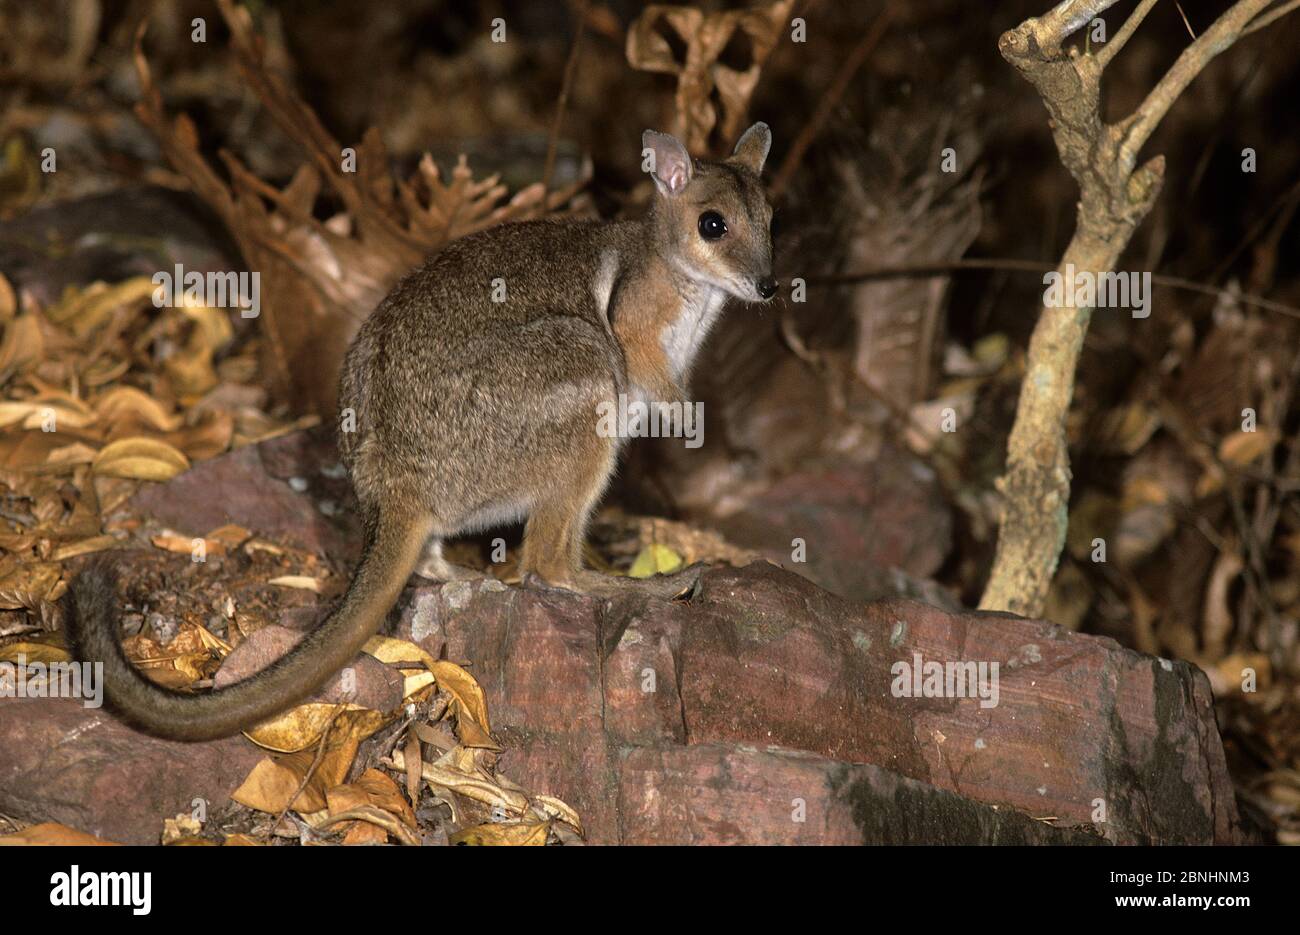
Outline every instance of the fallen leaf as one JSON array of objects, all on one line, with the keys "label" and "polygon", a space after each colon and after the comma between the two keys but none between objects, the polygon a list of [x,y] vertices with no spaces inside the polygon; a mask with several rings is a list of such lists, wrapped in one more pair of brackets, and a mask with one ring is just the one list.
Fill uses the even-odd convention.
[{"label": "fallen leaf", "polygon": [[683,565],[683,558],[669,547],[657,543],[644,547],[637,556],[627,574],[628,577],[644,579],[659,574],[667,574],[679,570]]},{"label": "fallen leaf", "polygon": [[[323,702],[312,702],[296,706],[271,719],[262,722],[244,731],[245,736],[263,748],[282,753],[297,752],[315,744],[340,705]],[[382,721],[382,714],[350,703],[342,707],[343,712],[362,712],[376,716],[375,730]],[[343,719],[341,713],[336,720]]]},{"label": "fallen leaf", "polygon": [[97,536],[91,537],[61,546],[51,553],[51,558],[58,563],[74,557],[114,548],[120,543],[113,535],[104,534]]},{"label": "fallen leaf", "polygon": [[161,432],[175,431],[182,423],[182,416],[168,412],[159,401],[134,387],[118,385],[101,394],[93,401],[92,406],[106,425],[112,426],[129,418]]},{"label": "fallen leaf", "polygon": [[548,820],[540,822],[520,822],[486,823],[460,831],[450,837],[449,842],[454,845],[485,846],[542,846],[546,844],[551,824]]},{"label": "fallen leaf", "polygon": [[61,566],[54,562],[27,562],[0,579],[0,609],[17,609],[22,608],[35,609],[41,601],[47,599],[59,581],[62,573]]},{"label": "fallen leaf", "polygon": [[275,578],[269,580],[267,584],[283,587],[313,591],[319,593],[321,589],[321,582],[317,579],[308,576],[288,575]]},{"label": "fallen leaf", "polygon": [[325,751],[302,792],[292,803],[291,799],[316,760],[318,750],[310,748],[276,758],[266,758],[257,764],[231,798],[243,805],[275,815],[291,804],[300,814],[318,812],[327,807],[326,791],[342,783],[351,767],[360,742],[382,726],[386,719],[377,712],[362,709],[344,710],[337,716],[325,742]]},{"label": "fallen leaf", "polygon": [[36,664],[48,665],[54,663],[71,661],[71,655],[65,647],[51,643],[27,641],[21,641],[0,646],[0,662],[18,663],[21,656],[27,665]]},{"label": "fallen leaf", "polygon": [[1238,466],[1246,466],[1260,459],[1272,451],[1278,440],[1278,435],[1275,431],[1267,429],[1257,429],[1253,431],[1236,431],[1224,437],[1220,443],[1218,450],[1218,458],[1225,463]]},{"label": "fallen leaf", "polygon": [[87,833],[79,831],[58,823],[48,822],[32,826],[10,835],[0,836],[0,846],[117,846],[115,842],[106,841]]},{"label": "fallen leaf", "polygon": [[169,480],[189,468],[189,461],[183,454],[167,443],[143,437],[133,437],[113,442],[100,451],[94,462],[94,473],[109,476],[123,478],[160,481]]}]

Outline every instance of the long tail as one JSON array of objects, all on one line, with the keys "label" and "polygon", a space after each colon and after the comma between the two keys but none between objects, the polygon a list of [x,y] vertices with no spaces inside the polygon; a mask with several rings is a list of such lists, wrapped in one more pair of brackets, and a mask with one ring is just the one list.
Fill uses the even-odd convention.
[{"label": "long tail", "polygon": [[119,641],[113,571],[103,561],[88,565],[71,584],[70,629],[83,660],[103,663],[105,693],[112,706],[134,724],[153,734],[174,739],[196,741],[228,736],[276,714],[317,691],[335,673],[349,663],[381,625],[418,562],[430,528],[429,520],[410,515],[380,515],[347,592],[335,612],[283,657],[249,678],[207,694],[190,694],[166,689],[148,680],[127,660]]}]

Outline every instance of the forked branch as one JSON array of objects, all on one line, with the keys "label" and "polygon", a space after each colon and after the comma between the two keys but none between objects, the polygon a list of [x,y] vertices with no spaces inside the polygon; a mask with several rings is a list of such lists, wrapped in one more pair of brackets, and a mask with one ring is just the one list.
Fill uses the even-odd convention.
[{"label": "forked branch", "polygon": [[[1134,113],[1112,125],[1100,117],[1101,76],[1157,2],[1143,0],[1109,43],[1093,53],[1065,47],[1066,40],[1117,0],[1065,0],[1043,16],[1029,19],[999,39],[1000,52],[1038,91],[1048,111],[1058,153],[1080,187],[1075,233],[1056,271],[1065,282],[1070,272],[1101,277],[1111,272],[1139,223],[1147,216],[1162,186],[1166,163],[1158,155],[1135,169],[1139,152],[1172,105],[1205,66],[1244,35],[1297,6],[1293,1],[1271,7],[1276,0],[1239,0],[1186,48]],[[1073,392],[1075,370],[1093,309],[1069,302],[1049,304],[1045,300],[1029,346],[1026,373],[1008,446],[1006,469],[998,484],[1004,500],[993,568],[980,607],[1032,615],[1041,614],[1066,536],[1071,475],[1064,427]]]}]

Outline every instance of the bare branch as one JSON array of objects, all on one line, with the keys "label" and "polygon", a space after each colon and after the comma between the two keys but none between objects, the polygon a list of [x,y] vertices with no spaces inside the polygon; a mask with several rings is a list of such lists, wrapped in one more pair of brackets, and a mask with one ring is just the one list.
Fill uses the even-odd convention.
[{"label": "bare branch", "polygon": [[795,140],[769,188],[770,196],[774,201],[781,196],[794,174],[806,151],[831,115],[846,90],[851,80],[882,38],[896,12],[896,2],[890,2],[877,16],[870,29],[865,33],[841,66],[831,86],[821,99],[814,113]]},{"label": "bare branch", "polygon": [[[1209,61],[1230,46],[1273,0],[1240,0],[1188,47],[1133,114],[1117,125],[1105,125],[1100,114],[1100,82],[1104,66],[1112,61],[1154,5],[1154,0],[1143,0],[1109,46],[1099,55],[1076,55],[1061,48],[1067,36],[1111,2],[1062,2],[1041,19],[1030,19],[999,37],[999,50],[1038,91],[1050,115],[1053,135],[1062,162],[1080,185],[1075,231],[1056,273],[1060,277],[1108,275],[1157,198],[1163,183],[1164,157],[1156,156],[1135,170],[1136,155],[1169,108]],[[1029,346],[1015,422],[1008,440],[1005,472],[998,482],[1003,508],[993,566],[980,607],[1033,615],[1041,614],[1066,536],[1071,473],[1064,427],[1073,395],[1076,369],[1093,308],[1050,299],[1046,293]]]},{"label": "bare branch", "polygon": [[1290,0],[1278,7],[1263,14],[1257,19],[1252,22],[1243,30],[1242,35],[1248,35],[1266,26],[1285,15],[1300,8],[1300,0]]},{"label": "bare branch", "polygon": [[1242,34],[1244,29],[1272,0],[1239,0],[1196,40],[1187,47],[1135,112],[1122,126],[1124,134],[1120,149],[1120,164],[1123,171],[1132,171],[1137,154],[1174,102],[1212,59],[1232,45]]},{"label": "bare branch", "polygon": [[1159,0],[1143,0],[1139,6],[1128,19],[1110,42],[1106,43],[1096,55],[1098,63],[1103,70],[1121,50],[1153,7]]},{"label": "bare branch", "polygon": [[1065,39],[1094,19],[1097,15],[1115,4],[1119,0],[1064,0],[1044,16],[1028,20],[1023,26],[1032,35],[1040,49],[1050,56],[1059,52]]}]

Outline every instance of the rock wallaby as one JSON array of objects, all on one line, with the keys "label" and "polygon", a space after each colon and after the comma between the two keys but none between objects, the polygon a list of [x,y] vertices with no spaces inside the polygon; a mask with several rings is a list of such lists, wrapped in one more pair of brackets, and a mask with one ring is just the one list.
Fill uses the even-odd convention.
[{"label": "rock wallaby", "polygon": [[527,518],[520,569],[559,587],[580,589],[593,580],[581,567],[581,547],[588,520],[614,469],[622,440],[598,429],[598,410],[623,395],[648,407],[685,401],[684,388],[695,355],[729,297],[755,303],[775,296],[770,229],[772,213],[759,178],[772,141],[768,126],[758,122],[743,134],[730,157],[717,162],[694,160],[677,138],[648,130],[643,136],[643,159],[657,190],[645,218],[626,222],[537,221],[503,225],[454,241],[400,281],[362,325],[344,362],[340,390],[340,447],[359,501],[366,533],[365,551],[348,589],[332,615],[285,656],[252,677],[207,694],[177,692],[155,685],[137,672],[121,651],[111,566],[90,564],[72,584],[70,624],[83,660],[103,662],[106,695],[116,710],[149,733],[194,741],[233,734],[300,702],[351,661],[380,626],[413,572],[444,580],[463,574],[442,558],[443,539]]}]

